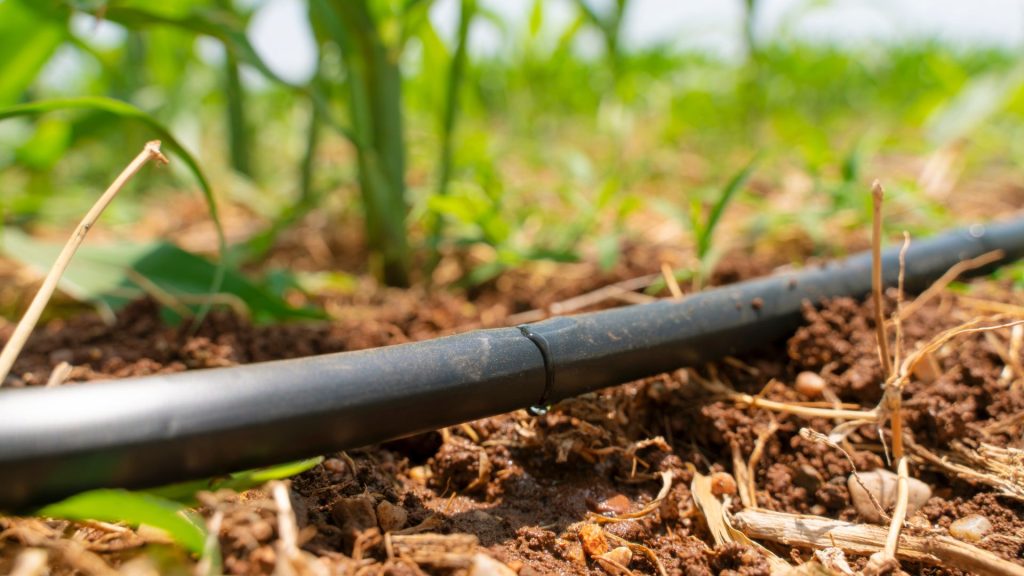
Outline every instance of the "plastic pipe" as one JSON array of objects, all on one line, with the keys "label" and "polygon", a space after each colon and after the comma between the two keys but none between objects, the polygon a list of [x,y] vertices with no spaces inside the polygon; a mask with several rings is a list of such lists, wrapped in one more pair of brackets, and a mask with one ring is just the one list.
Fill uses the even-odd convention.
[{"label": "plastic pipe", "polygon": [[[416,343],[299,359],[61,387],[0,390],[0,509],[17,510],[97,487],[138,488],[203,477],[366,445],[527,407],[538,407],[590,391],[681,367],[700,364],[787,336],[801,323],[801,306],[839,296],[862,297],[870,292],[871,254],[862,253],[842,261],[705,291],[679,301],[667,300],[506,328],[483,330]],[[923,289],[957,263],[1000,248],[1005,256],[985,269],[1024,257],[1024,219],[951,232],[912,244],[906,258],[906,287],[913,292]],[[898,248],[889,248],[882,257],[886,283],[894,286],[898,273]]]}]

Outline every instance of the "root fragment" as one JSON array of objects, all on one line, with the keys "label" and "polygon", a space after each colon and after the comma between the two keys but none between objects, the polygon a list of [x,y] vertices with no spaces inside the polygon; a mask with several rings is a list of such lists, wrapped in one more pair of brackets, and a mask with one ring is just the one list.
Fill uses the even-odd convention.
[{"label": "root fragment", "polygon": [[[817,516],[793,514],[757,509],[746,509],[733,516],[733,522],[736,528],[748,537],[756,539],[782,543],[792,546],[820,549],[835,547],[852,554],[871,555],[884,549],[888,533],[887,529],[879,526],[864,524],[856,524]],[[1024,567],[1003,559],[987,551],[943,535],[931,534],[924,535],[904,534],[895,553],[896,558],[932,565],[952,567],[968,573],[990,576],[1003,575],[1024,576]]]}]

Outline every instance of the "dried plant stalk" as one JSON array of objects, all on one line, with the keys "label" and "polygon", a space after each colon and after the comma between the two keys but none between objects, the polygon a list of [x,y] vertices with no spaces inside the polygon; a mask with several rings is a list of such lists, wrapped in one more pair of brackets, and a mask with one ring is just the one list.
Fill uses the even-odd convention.
[{"label": "dried plant stalk", "polygon": [[122,172],[91,208],[79,224],[72,236],[65,245],[53,266],[48,273],[26,312],[15,328],[14,332],[0,354],[0,387],[4,382],[53,293],[60,278],[70,263],[73,256],[89,231],[109,204],[125,185],[144,165],[153,160],[166,164],[168,159],[160,152],[160,141],[149,141],[139,154]]},{"label": "dried plant stalk", "polygon": [[[836,547],[850,554],[869,555],[884,549],[887,537],[887,528],[874,525],[851,523],[818,516],[790,514],[758,509],[746,509],[733,516],[734,527],[753,539],[767,540],[793,546],[820,549]],[[987,551],[944,535],[929,534],[925,535],[903,534],[896,554],[898,558],[926,564],[953,567],[968,573],[986,576],[1024,576],[1024,567],[1003,559]]]},{"label": "dried plant stalk", "polygon": [[886,378],[893,374],[893,367],[888,344],[883,311],[882,290],[881,240],[882,232],[882,205],[884,197],[884,191],[879,181],[875,180],[872,185],[873,213],[872,254],[872,288],[879,353]]},{"label": "dried plant stalk", "polygon": [[946,272],[915,299],[898,313],[898,319],[903,320],[908,318],[921,308],[926,303],[941,293],[951,283],[964,273],[987,265],[997,261],[1004,257],[1005,253],[1001,250],[995,250],[981,255],[972,259],[962,261],[949,268]]},{"label": "dried plant stalk", "polygon": [[897,493],[896,504],[889,527],[884,551],[886,559],[896,559],[901,531],[906,517],[908,502],[908,489],[909,473],[906,457],[900,456],[897,460]]},{"label": "dried plant stalk", "polygon": [[970,449],[955,440],[951,446],[954,452],[936,454],[915,443],[909,443],[910,453],[922,462],[932,465],[938,469],[959,478],[984,484],[997,489],[1000,495],[1024,502],[1024,478],[1020,473],[1020,464],[1024,459],[1024,450],[1004,448],[982,443],[977,451]]},{"label": "dried plant stalk", "polygon": [[685,296],[675,277],[675,275],[672,269],[667,262],[662,262],[661,267],[661,273],[671,294],[673,299],[680,300]]}]

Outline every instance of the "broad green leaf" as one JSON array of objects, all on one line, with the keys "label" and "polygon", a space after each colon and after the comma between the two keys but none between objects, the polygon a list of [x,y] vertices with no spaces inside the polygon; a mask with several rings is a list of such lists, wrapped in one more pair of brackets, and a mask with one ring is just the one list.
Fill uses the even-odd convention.
[{"label": "broad green leaf", "polygon": [[138,2],[138,3],[109,6],[104,13],[104,18],[133,30],[138,30],[158,26],[175,28],[199,36],[208,36],[219,40],[225,48],[242,62],[251,66],[270,81],[308,97],[321,113],[325,122],[357,146],[364,145],[358,134],[337,122],[324,96],[315,82],[308,87],[302,87],[291,84],[274,73],[260,57],[248,39],[243,18],[238,14],[229,11],[210,9],[193,9],[186,4],[180,4],[172,10],[154,7],[175,3]]},{"label": "broad green leaf", "polygon": [[[139,122],[150,128],[172,152],[182,159],[199,184],[207,204],[211,219],[215,228],[218,244],[218,252],[222,258],[222,262],[216,266],[216,271],[207,287],[207,293],[219,293],[226,268],[226,264],[223,260],[227,253],[227,247],[213,191],[197,160],[188,152],[165,126],[154,117],[129,103],[107,97],[73,97],[71,98],[57,98],[0,108],[0,120],[16,117],[38,115],[61,110],[85,110],[105,112],[118,117]],[[203,307],[199,313],[199,317],[204,316],[209,307]]]},{"label": "broad green leaf", "polygon": [[[201,257],[164,242],[95,246],[87,243],[80,247],[74,259],[62,277],[59,285],[64,292],[80,300],[100,303],[115,309],[146,293],[160,297],[168,297],[185,305],[201,301],[200,306],[208,307],[208,289],[219,270],[217,266]],[[233,271],[224,274],[219,293],[234,296],[227,302],[241,301],[255,322],[267,322],[291,319],[322,319],[323,312],[309,309],[297,309]],[[61,249],[61,245],[38,242],[22,232],[9,227],[3,230],[3,251],[11,257],[44,272],[52,265]]]},{"label": "broad green leaf", "polygon": [[144,524],[158,528],[166,532],[177,542],[194,554],[202,554],[206,537],[204,528],[190,520],[184,513],[185,507],[181,504],[148,494],[115,489],[99,489],[78,494],[62,501],[44,507],[35,513],[40,516],[78,520],[93,520],[109,522],[122,522],[135,527]]},{"label": "broad green leaf", "polygon": [[170,485],[147,490],[144,492],[163,498],[189,504],[195,503],[195,494],[201,491],[215,491],[223,489],[228,489],[239,492],[262,485],[270,481],[292,477],[311,469],[323,461],[323,456],[274,466],[234,473],[224,477],[185,482]]},{"label": "broad green leaf", "polygon": [[73,129],[72,124],[65,119],[57,118],[48,118],[37,122],[32,138],[20,146],[16,153],[18,162],[23,165],[39,171],[52,169],[61,158],[71,143]]},{"label": "broad green leaf", "polygon": [[0,3],[0,77],[0,106],[11,105],[19,100],[66,37],[66,30],[61,21],[46,18],[19,1],[9,0]]}]

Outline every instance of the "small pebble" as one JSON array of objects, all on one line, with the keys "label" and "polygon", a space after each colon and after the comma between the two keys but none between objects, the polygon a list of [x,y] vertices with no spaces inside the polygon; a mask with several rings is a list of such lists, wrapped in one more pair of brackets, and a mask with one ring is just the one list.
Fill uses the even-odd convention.
[{"label": "small pebble", "polygon": [[826,382],[821,376],[816,373],[808,371],[803,371],[798,374],[796,378],[794,388],[799,394],[807,398],[816,398],[822,395],[826,386]]},{"label": "small pebble", "polygon": [[714,472],[711,477],[711,488],[712,492],[715,496],[730,495],[737,493],[737,486],[733,477],[729,474],[725,472]]},{"label": "small pebble", "polygon": [[[888,512],[896,503],[898,475],[888,470],[881,468],[859,474],[863,487],[853,473],[848,478],[847,485],[853,504],[861,518],[871,523],[882,524],[885,520],[873,504],[865,488],[872,494],[877,502]],[[915,478],[908,478],[908,501],[907,512],[908,516],[925,504],[932,494],[931,488],[925,483]]]},{"label": "small pebble", "polygon": [[960,540],[968,542],[976,542],[980,540],[993,529],[992,523],[985,517],[977,514],[972,514],[956,520],[950,525],[949,530],[950,535]]},{"label": "small pebble", "polygon": [[338,475],[343,475],[348,473],[348,464],[342,460],[334,458],[329,458],[324,460],[323,467],[331,473]]},{"label": "small pebble", "polygon": [[620,493],[615,494],[598,502],[593,505],[594,512],[601,514],[619,515],[624,514],[629,512],[631,508],[631,502],[626,496]]},{"label": "small pebble", "polygon": [[925,515],[919,512],[915,514],[909,515],[906,521],[908,526],[911,526],[923,530],[932,530],[932,524]]},{"label": "small pebble", "polygon": [[425,466],[417,466],[409,469],[409,477],[417,483],[424,484],[429,480],[432,474],[429,468]]}]

